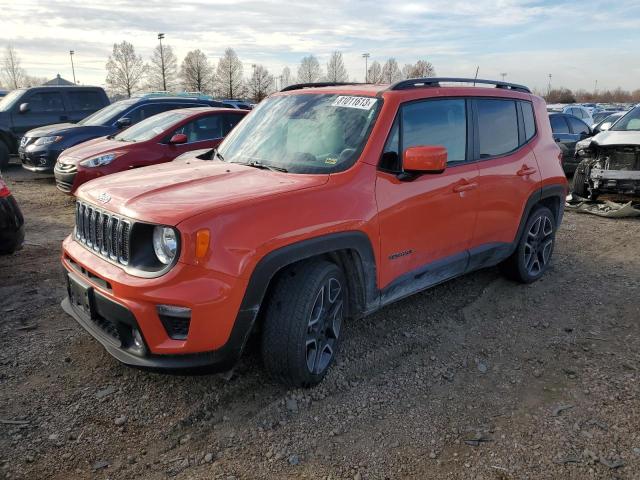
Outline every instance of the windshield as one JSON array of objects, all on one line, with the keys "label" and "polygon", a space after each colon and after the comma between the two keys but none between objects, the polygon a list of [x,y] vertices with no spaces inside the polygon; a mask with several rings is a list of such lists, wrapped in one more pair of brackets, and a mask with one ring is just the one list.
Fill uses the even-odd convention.
[{"label": "windshield", "polygon": [[327,173],[345,170],[350,167],[359,155],[365,143],[379,109],[380,100],[372,97],[360,97],[323,94],[299,94],[272,97],[265,100],[243,121],[239,124],[223,142],[218,151],[225,161],[234,163],[257,164],[279,168],[295,173]]},{"label": "windshield", "polygon": [[169,111],[148,118],[140,122],[115,136],[114,139],[125,142],[140,142],[148,140],[163,133],[172,126],[186,118],[187,114],[177,113],[174,111]]},{"label": "windshield", "polygon": [[10,92],[5,96],[0,99],[0,111],[6,111],[10,109],[18,98],[24,93],[24,90],[14,90]]},{"label": "windshield", "polygon": [[107,106],[78,122],[78,125],[97,126],[103,126],[111,124],[120,118],[120,114],[126,109],[135,103],[135,101],[120,101]]},{"label": "windshield", "polygon": [[618,120],[611,129],[611,131],[640,131],[640,107],[635,107]]}]

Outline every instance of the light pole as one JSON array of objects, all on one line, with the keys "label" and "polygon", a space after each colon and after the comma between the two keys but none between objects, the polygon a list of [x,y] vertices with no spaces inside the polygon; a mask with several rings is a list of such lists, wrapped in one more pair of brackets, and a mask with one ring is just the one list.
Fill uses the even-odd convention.
[{"label": "light pole", "polygon": [[167,91],[166,80],[165,70],[164,59],[162,41],[163,38],[164,40],[164,33],[158,33],[158,38],[160,47],[161,61],[161,69],[163,85],[163,91]]},{"label": "light pole", "polygon": [[365,60],[365,83],[368,83],[368,60],[370,57],[370,53],[363,53],[362,56]]},{"label": "light pole", "polygon": [[504,73],[500,73],[503,83],[505,80],[505,76],[506,78],[507,74],[505,71]]},{"label": "light pole", "polygon": [[548,95],[550,95],[551,87],[552,74],[548,74],[549,81],[548,86]]},{"label": "light pole", "polygon": [[74,86],[76,83],[76,81],[74,64],[73,60],[74,50],[70,50],[69,52],[70,54],[71,64],[72,68],[73,78]]}]

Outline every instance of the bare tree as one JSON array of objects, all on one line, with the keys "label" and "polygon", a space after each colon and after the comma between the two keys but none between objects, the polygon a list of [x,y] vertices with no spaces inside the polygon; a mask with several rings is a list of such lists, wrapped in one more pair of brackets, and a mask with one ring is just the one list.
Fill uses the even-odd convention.
[{"label": "bare tree", "polygon": [[344,82],[348,81],[348,75],[346,69],[344,65],[342,53],[338,51],[334,51],[331,56],[327,64],[327,72],[326,77],[328,82]]},{"label": "bare tree", "polygon": [[187,53],[181,65],[180,75],[184,89],[187,91],[208,93],[210,90],[209,86],[211,82],[213,71],[205,54],[201,50],[197,49]]},{"label": "bare tree", "polygon": [[273,91],[274,79],[267,69],[261,65],[257,65],[253,70],[253,74],[248,83],[249,93],[251,97],[256,103],[260,101]]},{"label": "bare tree", "polygon": [[149,88],[153,90],[174,90],[177,86],[178,81],[177,62],[177,58],[170,45],[163,45],[161,49],[159,44],[154,50],[150,62],[147,80]]},{"label": "bare tree", "polygon": [[129,97],[141,88],[143,78],[146,73],[147,67],[144,63],[141,56],[136,55],[134,46],[130,43],[123,41],[122,43],[113,45],[113,50],[106,65],[107,72],[106,83],[109,88],[116,94],[125,95]]},{"label": "bare tree", "polygon": [[392,83],[397,81],[402,78],[402,74],[399,68],[397,61],[393,58],[389,58],[385,63],[382,69],[382,80],[386,83]]},{"label": "bare tree", "polygon": [[225,98],[233,99],[241,96],[244,90],[243,79],[243,66],[236,53],[232,48],[227,48],[223,57],[219,60],[214,80],[215,91],[218,96]]},{"label": "bare tree", "polygon": [[320,65],[316,57],[312,55],[303,58],[298,68],[298,81],[302,83],[310,83],[317,82],[322,75]]},{"label": "bare tree", "polygon": [[437,75],[435,69],[431,63],[425,60],[418,60],[415,65],[412,73],[414,78],[420,78],[433,77]]},{"label": "bare tree", "polygon": [[382,82],[382,67],[378,61],[373,61],[368,70],[367,78],[369,83],[377,84]]},{"label": "bare tree", "polygon": [[17,89],[24,85],[26,80],[26,72],[21,66],[21,62],[15,50],[12,45],[8,45],[5,50],[2,67],[2,77],[5,84],[12,89]]},{"label": "bare tree", "polygon": [[290,68],[287,66],[285,66],[282,71],[281,74],[281,83],[280,88],[283,88],[292,84],[295,83],[295,79],[292,76]]}]

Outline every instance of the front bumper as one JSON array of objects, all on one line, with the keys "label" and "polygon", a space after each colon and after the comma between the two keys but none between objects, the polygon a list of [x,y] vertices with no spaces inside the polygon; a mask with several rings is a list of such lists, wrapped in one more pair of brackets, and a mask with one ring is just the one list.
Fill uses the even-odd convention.
[{"label": "front bumper", "polygon": [[54,169],[57,159],[61,152],[58,150],[47,148],[36,149],[31,146],[19,146],[18,155],[22,163],[23,168],[36,172],[50,172]]},{"label": "front bumper", "polygon": [[593,190],[597,190],[601,192],[607,192],[628,195],[640,195],[640,170],[610,170],[594,168],[590,170],[589,177],[593,185]]},{"label": "front bumper", "polygon": [[54,175],[57,188],[65,193],[73,193],[76,187],[74,185],[77,174],[77,166],[73,164],[64,164],[56,163],[54,170]]},{"label": "front bumper", "polygon": [[[93,307],[90,312],[71,302],[71,291],[62,303],[63,309],[77,321],[119,361],[133,366],[166,369],[190,368],[207,366],[219,370],[229,369],[238,360],[255,321],[257,310],[240,310],[244,289],[242,280],[189,265],[178,263],[164,276],[152,279],[143,279],[126,274],[120,267],[109,263],[87,250],[68,237],[63,244],[62,264],[68,274],[88,287]],[[186,340],[178,340],[170,337],[157,312],[157,306],[165,304],[191,308],[192,315]],[[132,343],[135,329],[140,332],[145,347],[141,350]]]}]

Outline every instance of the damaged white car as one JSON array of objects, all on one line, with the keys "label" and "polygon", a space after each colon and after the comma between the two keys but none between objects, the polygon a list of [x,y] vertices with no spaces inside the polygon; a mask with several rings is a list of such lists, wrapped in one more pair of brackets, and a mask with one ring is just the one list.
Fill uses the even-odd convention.
[{"label": "damaged white car", "polygon": [[601,194],[609,194],[624,196],[640,197],[640,106],[636,106],[612,125],[608,131],[604,131],[593,137],[578,142],[576,146],[576,155],[581,158],[574,175],[572,189],[574,193],[582,197],[594,200]]}]

